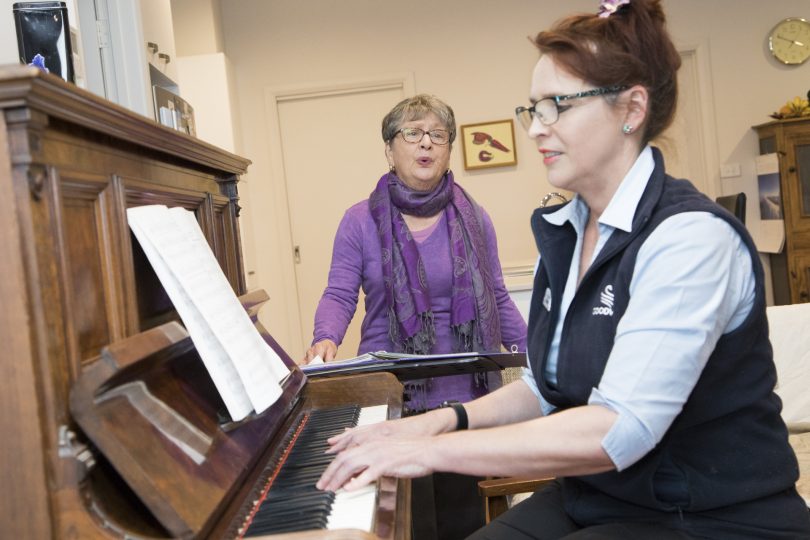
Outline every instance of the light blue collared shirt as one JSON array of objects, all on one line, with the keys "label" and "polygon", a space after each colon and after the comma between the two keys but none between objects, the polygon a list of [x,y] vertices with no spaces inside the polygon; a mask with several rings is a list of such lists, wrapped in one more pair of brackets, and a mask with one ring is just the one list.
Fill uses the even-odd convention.
[{"label": "light blue collared shirt", "polygon": [[[629,292],[631,296],[627,309],[618,324],[614,344],[598,387],[592,390],[588,404],[603,406],[619,414],[617,420],[602,441],[602,446],[620,472],[648,454],[662,438],[688,398],[720,336],[738,327],[750,312],[755,298],[755,284],[750,253],[740,237],[728,223],[707,212],[684,212],[666,219],[650,235],[639,250]],[[648,145],[641,153],[598,220],[599,236],[593,255],[594,260],[615,229],[631,232],[633,217],[654,168],[652,152]],[[565,207],[544,217],[550,223],[560,226],[570,221],[576,232],[577,240],[560,306],[561,310],[546,364],[546,377],[555,384],[562,323],[576,291],[584,231],[589,211],[584,201],[577,196]],[[530,363],[522,378],[539,398],[544,415],[555,409],[539,394]],[[583,338],[587,340],[587,328],[582,328]]]}]

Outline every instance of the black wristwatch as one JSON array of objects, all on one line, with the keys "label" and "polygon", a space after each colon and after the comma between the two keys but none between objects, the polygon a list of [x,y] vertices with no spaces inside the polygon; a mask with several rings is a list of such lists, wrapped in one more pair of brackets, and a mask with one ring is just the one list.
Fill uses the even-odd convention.
[{"label": "black wristwatch", "polygon": [[457,421],[456,430],[464,430],[468,429],[468,418],[466,410],[460,402],[454,400],[452,401],[445,401],[441,403],[440,407],[445,408],[449,407],[453,409],[457,417]]}]

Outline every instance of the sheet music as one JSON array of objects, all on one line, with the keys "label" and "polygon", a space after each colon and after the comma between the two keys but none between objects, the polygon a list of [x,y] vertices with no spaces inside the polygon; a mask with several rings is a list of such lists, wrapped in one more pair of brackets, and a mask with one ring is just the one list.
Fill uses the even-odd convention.
[{"label": "sheet music", "polygon": [[182,319],[233,420],[244,419],[253,409],[260,413],[275,402],[282,392],[279,383],[289,372],[285,364],[261,337],[236,297],[200,229],[193,214],[185,209],[154,205],[127,209],[129,224]]}]

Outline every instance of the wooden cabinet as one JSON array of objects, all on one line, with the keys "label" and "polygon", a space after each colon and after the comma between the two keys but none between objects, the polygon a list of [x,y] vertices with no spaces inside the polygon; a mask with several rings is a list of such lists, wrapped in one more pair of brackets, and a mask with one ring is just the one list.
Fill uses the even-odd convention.
[{"label": "wooden cabinet", "polygon": [[771,256],[774,294],[774,301],[776,305],[810,302],[810,118],[800,118],[775,121],[753,127],[758,133],[760,154],[776,153],[778,155],[781,193],[785,231],[785,246],[783,252]]}]

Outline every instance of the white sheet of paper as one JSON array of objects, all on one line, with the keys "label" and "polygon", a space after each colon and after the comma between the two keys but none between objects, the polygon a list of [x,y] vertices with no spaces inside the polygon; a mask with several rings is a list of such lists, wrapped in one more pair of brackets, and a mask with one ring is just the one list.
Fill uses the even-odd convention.
[{"label": "white sheet of paper", "polygon": [[150,206],[128,209],[128,221],[131,228],[187,329],[208,372],[233,420],[241,420],[251,413],[253,408],[236,368],[224,349],[209,330],[202,315],[180,284],[159,252],[152,243],[144,225],[151,221],[161,219],[164,215]]},{"label": "white sheet of paper", "polygon": [[187,328],[233,419],[242,419],[253,410],[261,413],[281,395],[279,381],[290,372],[281,359],[261,337],[236,297],[191,212],[181,208],[170,209],[157,205],[128,209],[128,218],[135,233],[144,250]]}]

